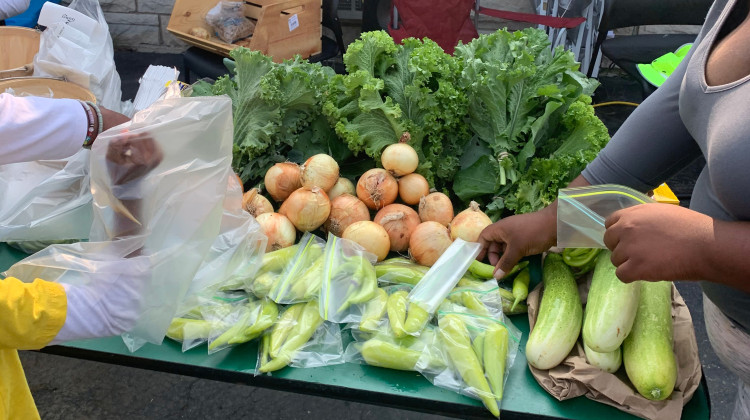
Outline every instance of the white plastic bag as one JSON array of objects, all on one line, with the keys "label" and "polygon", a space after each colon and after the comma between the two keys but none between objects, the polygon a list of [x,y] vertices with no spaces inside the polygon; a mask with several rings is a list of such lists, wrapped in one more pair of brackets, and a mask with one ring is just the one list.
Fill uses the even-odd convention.
[{"label": "white plastic bag", "polygon": [[96,24],[90,35],[80,31],[65,21],[61,21],[48,27],[41,35],[39,50],[34,59],[34,77],[61,77],[88,89],[94,94],[99,105],[118,112],[124,111],[121,101],[121,81],[115,67],[113,46],[108,27],[98,0],[73,0],[68,7],[94,20]]},{"label": "white plastic bag", "polygon": [[[91,151],[91,180],[94,204],[94,220],[89,237],[91,242],[67,245],[54,245],[16,264],[8,270],[7,275],[23,279],[42,278],[46,280],[95,287],[97,283],[116,280],[119,275],[141,288],[132,292],[137,301],[133,308],[135,319],[134,326],[126,330],[123,339],[131,351],[146,342],[160,344],[195,275],[219,232],[227,181],[231,174],[232,128],[231,99],[224,97],[202,97],[198,98],[177,98],[164,100],[141,112],[123,126],[133,135],[146,134],[153,138],[163,152],[162,162],[141,179],[139,188],[127,190],[113,186],[105,161],[109,143],[121,135],[115,130],[109,130],[99,136]],[[123,205],[121,200],[141,199],[140,213],[135,221],[140,227],[140,233],[122,238],[116,222],[123,220]],[[136,258],[127,257],[140,248],[140,256]]]},{"label": "white plastic bag", "polygon": [[89,169],[89,150],[82,149],[74,155],[66,159],[49,161],[22,162],[0,166],[0,241],[50,241],[76,239],[87,239],[91,228],[92,216]]}]

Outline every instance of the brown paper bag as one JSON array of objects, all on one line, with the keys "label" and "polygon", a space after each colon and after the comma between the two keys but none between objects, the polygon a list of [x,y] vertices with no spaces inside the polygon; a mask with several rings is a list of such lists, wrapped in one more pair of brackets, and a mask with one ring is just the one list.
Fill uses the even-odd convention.
[{"label": "brown paper bag", "polygon": [[[674,326],[674,347],[678,371],[675,389],[668,399],[661,401],[650,401],[639,394],[628,379],[623,365],[616,373],[612,374],[588,364],[580,338],[571,352],[561,364],[549,370],[540,370],[529,366],[536,381],[551,395],[561,401],[584,395],[590,399],[612,406],[629,413],[650,420],[680,419],[683,407],[690,400],[700,383],[702,373],[695,334],[691,316],[684,301],[673,283],[672,288],[672,314]],[[533,330],[538,311],[542,284],[540,283],[527,297],[529,322]],[[579,293],[585,305],[590,280],[579,284]]]}]

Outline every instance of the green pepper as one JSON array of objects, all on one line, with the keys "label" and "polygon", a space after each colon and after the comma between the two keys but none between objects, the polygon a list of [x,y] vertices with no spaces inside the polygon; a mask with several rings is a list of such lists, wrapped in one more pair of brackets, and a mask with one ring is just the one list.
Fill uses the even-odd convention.
[{"label": "green pepper", "polygon": [[485,337],[484,333],[479,333],[472,341],[472,348],[476,354],[477,358],[484,369],[484,360],[483,356],[484,352],[484,345]]},{"label": "green pepper", "polygon": [[514,301],[511,310],[514,310],[520,301],[526,299],[528,295],[528,289],[530,278],[529,269],[525,267],[515,278],[513,282],[513,286],[512,293],[514,297]]},{"label": "green pepper", "polygon": [[359,279],[359,288],[349,297],[348,302],[352,304],[358,304],[366,302],[372,299],[375,295],[377,287],[377,276],[374,268],[370,261],[363,257],[353,257],[358,259],[357,269],[355,272],[354,278]]},{"label": "green pepper", "polygon": [[406,319],[404,323],[404,331],[409,334],[414,335],[422,331],[422,330],[429,321],[430,315],[419,303],[411,302],[408,306]]},{"label": "green pepper", "polygon": [[378,278],[391,283],[397,283],[415,285],[422,279],[427,271],[427,267],[420,266],[412,263],[407,264],[401,263],[386,263],[391,260],[386,260],[374,266],[377,278]]},{"label": "green pepper", "polygon": [[262,366],[268,363],[270,359],[270,352],[271,334],[267,333],[262,336],[260,348],[261,350],[260,360],[259,361],[258,366]]},{"label": "green pepper", "polygon": [[468,271],[474,275],[480,278],[487,279],[493,278],[495,267],[491,265],[487,264],[475,260],[471,262],[469,268],[468,266]]},{"label": "green pepper", "polygon": [[472,293],[471,291],[465,291],[460,294],[463,306],[467,308],[477,315],[486,316],[491,316],[490,312],[485,305],[479,298],[476,293]]},{"label": "green pepper", "polygon": [[325,259],[324,255],[320,255],[305,271],[294,280],[289,294],[283,296],[283,300],[299,301],[304,300],[308,300],[318,295],[322,283],[322,279],[324,275],[325,263]]},{"label": "green pepper", "polygon": [[296,353],[304,344],[308,342],[318,328],[324,321],[320,316],[319,311],[319,305],[317,301],[311,301],[304,304],[304,307],[294,327],[281,347],[276,358],[261,366],[260,371],[265,373],[280,369],[288,365],[291,361]]},{"label": "green pepper", "polygon": [[484,367],[486,375],[488,379],[496,400],[501,401],[503,394],[503,385],[505,374],[506,364],[506,360],[508,352],[509,336],[507,329],[500,325],[494,324],[489,327],[485,333],[484,346]]},{"label": "green pepper", "polygon": [[306,303],[299,303],[288,307],[286,309],[274,326],[271,334],[269,354],[273,357],[277,357],[278,353],[287,337],[296,324],[298,316],[299,317]]},{"label": "green pepper", "polygon": [[386,306],[388,299],[387,293],[382,288],[377,288],[375,297],[368,302],[365,306],[364,312],[361,318],[359,329],[366,332],[375,332],[382,318],[386,311]]},{"label": "green pepper", "polygon": [[395,336],[399,338],[407,335],[404,329],[404,324],[406,320],[407,299],[408,293],[405,291],[396,291],[388,297],[386,308],[391,328]]},{"label": "green pepper", "polygon": [[482,288],[481,287],[484,282],[482,281],[466,275],[464,275],[458,282],[456,287]]},{"label": "green pepper", "polygon": [[253,314],[251,310],[245,310],[237,322],[236,322],[228,329],[208,344],[208,350],[212,350],[230,344],[230,341],[240,334],[243,329],[246,328],[247,324],[250,320]]},{"label": "green pepper", "polygon": [[288,247],[284,248],[264,254],[260,271],[261,273],[272,272],[278,272],[282,270],[287,266],[298,251],[299,245],[293,245]]},{"label": "green pepper", "polygon": [[274,286],[274,284],[278,278],[280,274],[273,272],[264,272],[264,273],[257,275],[253,282],[251,287],[254,295],[260,298],[265,298]]},{"label": "green pepper", "polygon": [[468,386],[474,389],[488,410],[496,417],[500,416],[499,408],[488,383],[481,365],[471,345],[470,335],[466,326],[462,319],[456,315],[449,314],[441,318],[439,322],[439,329],[444,347],[449,358],[461,377]]},{"label": "green pepper", "polygon": [[369,365],[399,370],[413,371],[422,353],[390,342],[384,341],[377,339],[372,339],[362,343],[360,351],[365,362]]},{"label": "green pepper", "polygon": [[237,336],[229,341],[229,344],[238,344],[246,342],[258,337],[267,329],[272,326],[278,315],[278,305],[269,299],[264,299],[261,305],[259,314],[254,324],[246,328]]},{"label": "green pepper", "polygon": [[180,318],[174,318],[171,323],[166,334],[167,337],[177,341],[189,341],[201,339],[208,340],[212,324],[210,321],[200,319]]},{"label": "green pepper", "polygon": [[600,251],[598,248],[565,248],[562,253],[563,261],[570,267],[573,272],[574,276],[578,277],[592,270],[596,264],[597,257]]}]

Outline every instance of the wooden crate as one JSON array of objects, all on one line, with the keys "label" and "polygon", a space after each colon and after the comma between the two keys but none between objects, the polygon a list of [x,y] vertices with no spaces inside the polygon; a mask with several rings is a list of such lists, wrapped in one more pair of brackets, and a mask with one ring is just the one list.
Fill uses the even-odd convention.
[{"label": "wooden crate", "polygon": [[33,59],[39,49],[40,43],[40,32],[31,28],[8,26],[0,26],[0,64],[0,79],[12,77],[17,77],[30,76],[33,72]]},{"label": "wooden crate", "polygon": [[[245,15],[257,24],[253,34],[249,39],[239,41],[235,44],[228,44],[216,37],[213,31],[205,21],[206,13],[218,3],[214,0],[176,0],[168,25],[167,30],[187,43],[218,54],[228,57],[231,50],[241,45],[269,56],[277,63],[298,54],[304,58],[321,53],[322,19],[322,0],[261,0],[245,1]],[[190,30],[194,28],[202,28],[212,35],[208,40],[191,35]],[[294,27],[294,21],[298,21],[298,26]]]}]

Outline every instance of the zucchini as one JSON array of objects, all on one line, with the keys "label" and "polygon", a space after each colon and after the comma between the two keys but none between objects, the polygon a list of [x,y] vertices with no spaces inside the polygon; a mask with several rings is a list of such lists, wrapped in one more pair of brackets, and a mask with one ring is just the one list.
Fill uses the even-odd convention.
[{"label": "zucchini", "polygon": [[615,275],[616,268],[610,261],[611,254],[608,250],[604,250],[599,254],[594,270],[585,311],[586,315],[584,320],[582,334],[584,342],[593,350],[600,353],[608,353],[618,349],[631,330],[636,313],[641,287],[641,282],[623,283]]},{"label": "zucchini", "polygon": [[543,280],[544,288],[536,324],[530,334],[526,347],[526,354],[529,364],[536,368],[546,370],[554,367],[561,363],[573,348],[580,334],[582,321],[583,311],[575,280],[570,269],[563,261],[559,254],[550,253],[546,257],[543,264]]},{"label": "zucchini", "polygon": [[635,320],[631,332],[623,343],[623,360],[628,377],[639,393],[649,400],[664,400],[670,396],[676,383],[677,367],[673,347],[673,322],[671,314],[671,296],[672,286],[671,282],[643,282],[642,288]]},{"label": "zucchini", "polygon": [[583,345],[587,361],[592,365],[597,367],[600,369],[610,373],[614,373],[620,368],[622,361],[622,355],[621,348],[619,347],[613,351],[604,353],[594,351],[588,346],[584,339]]}]

